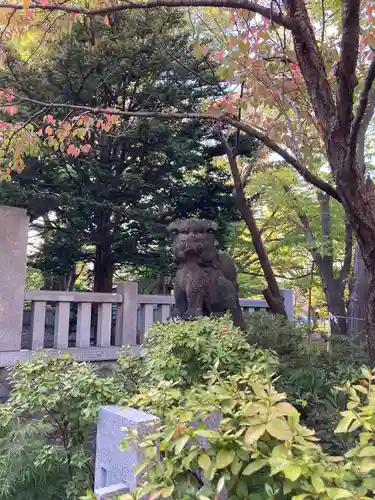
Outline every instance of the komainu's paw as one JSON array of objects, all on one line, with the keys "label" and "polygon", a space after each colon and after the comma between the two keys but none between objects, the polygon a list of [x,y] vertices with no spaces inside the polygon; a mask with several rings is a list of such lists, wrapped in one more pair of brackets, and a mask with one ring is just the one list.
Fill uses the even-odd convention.
[{"label": "komainu's paw", "polygon": [[198,309],[188,309],[183,315],[183,319],[186,321],[192,320],[197,318],[202,317],[202,310]]}]

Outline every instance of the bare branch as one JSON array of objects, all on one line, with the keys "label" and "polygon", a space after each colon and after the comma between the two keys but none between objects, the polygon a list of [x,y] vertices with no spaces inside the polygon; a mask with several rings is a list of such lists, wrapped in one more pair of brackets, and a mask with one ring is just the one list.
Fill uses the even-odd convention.
[{"label": "bare branch", "polygon": [[352,122],[353,112],[354,90],[358,82],[355,74],[357,65],[360,27],[360,0],[342,0],[342,34],[340,46],[340,50],[341,54],[336,73],[338,85],[336,106],[341,130],[344,137],[348,137],[350,133],[350,127]]},{"label": "bare branch", "polygon": [[[99,108],[76,105],[65,103],[56,103],[46,102],[19,96],[15,94],[13,96],[21,102],[27,102],[50,109],[62,108],[67,109],[90,113],[94,115],[108,114],[125,117],[144,118],[154,118],[162,120],[166,120],[177,119],[181,120],[185,119],[208,120],[229,124],[253,137],[257,138],[272,150],[278,154],[300,174],[308,183],[312,184],[328,194],[340,202],[340,197],[334,187],[316,176],[286,150],[280,146],[266,134],[251,126],[240,121],[231,115],[225,114],[220,115],[213,113],[183,113],[165,112],[143,111],[138,112],[134,111],[125,111],[109,108]],[[6,94],[8,90],[0,88]]]},{"label": "bare branch", "polygon": [[352,124],[350,133],[349,150],[349,159],[348,165],[352,165],[356,157],[357,149],[357,142],[359,131],[360,133],[361,124],[367,109],[369,101],[369,96],[373,83],[375,80],[375,56],[371,62],[365,81],[363,89],[359,99],[359,104],[357,110],[356,115]]},{"label": "bare branch", "polygon": [[291,154],[281,147],[268,136],[264,133],[249,125],[241,123],[236,120],[229,117],[223,117],[222,121],[230,124],[236,127],[252,136],[257,138],[272,150],[278,154],[289,164],[309,183],[314,185],[334,198],[341,203],[340,197],[335,188],[323,180],[317,177],[293,156]]},{"label": "bare branch", "polygon": [[[151,9],[161,7],[222,7],[247,10],[259,14],[268,19],[278,24],[290,29],[293,24],[293,20],[285,16],[280,12],[273,9],[263,6],[258,3],[247,0],[151,0],[147,2],[131,2],[131,1],[119,3],[111,6],[96,8],[84,8],[76,6],[69,6],[62,4],[48,4],[43,6],[39,3],[34,2],[30,2],[29,9],[49,11],[63,11],[67,13],[73,13],[82,14],[90,16],[103,15],[110,13],[128,10],[143,9]],[[7,4],[0,4],[0,9],[10,9],[21,10],[24,8],[22,4],[16,4],[11,3]]]}]

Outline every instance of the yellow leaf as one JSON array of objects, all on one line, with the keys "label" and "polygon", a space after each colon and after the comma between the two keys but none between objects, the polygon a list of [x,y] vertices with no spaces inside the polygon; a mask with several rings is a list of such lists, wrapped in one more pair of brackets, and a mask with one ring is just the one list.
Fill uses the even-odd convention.
[{"label": "yellow leaf", "polygon": [[277,439],[285,441],[289,441],[293,439],[293,435],[292,431],[287,423],[284,419],[280,418],[276,418],[269,421],[266,428],[267,432],[273,437]]},{"label": "yellow leaf", "polygon": [[244,440],[246,445],[249,446],[254,442],[258,440],[264,433],[266,429],[266,425],[264,424],[258,424],[260,425],[253,426],[248,428],[245,435]]}]

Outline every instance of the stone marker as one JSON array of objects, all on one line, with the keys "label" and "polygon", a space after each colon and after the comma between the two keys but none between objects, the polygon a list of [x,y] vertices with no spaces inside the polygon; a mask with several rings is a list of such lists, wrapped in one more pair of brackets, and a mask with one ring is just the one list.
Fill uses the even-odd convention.
[{"label": "stone marker", "polygon": [[[140,449],[131,446],[121,449],[120,446],[125,436],[126,432],[123,428],[132,428],[137,429],[140,435],[144,433],[150,433],[153,424],[157,422],[158,418],[150,414],[130,408],[121,409],[120,406],[111,405],[103,406],[100,410],[97,431],[96,453],[95,476],[95,493],[98,497],[103,488],[120,484],[121,488],[128,487],[129,491],[133,491],[137,485],[138,478],[134,473],[134,469],[142,458],[142,454]],[[117,490],[112,490],[112,494],[119,493]]]},{"label": "stone marker", "polygon": [[0,351],[19,351],[21,347],[21,341],[22,325],[24,305],[24,296],[26,276],[26,267],[28,236],[28,228],[29,220],[25,210],[13,207],[0,206]]},{"label": "stone marker", "polygon": [[[117,495],[133,491],[138,484],[139,479],[134,474],[135,467],[143,459],[141,451],[130,446],[124,450],[119,449],[125,434],[124,427],[136,428],[140,434],[144,436],[152,432],[152,424],[158,422],[157,418],[150,414],[130,408],[122,409],[117,406],[108,405],[101,408],[97,430],[95,478],[95,494],[97,500],[113,499]],[[212,414],[206,419],[208,429],[215,429],[219,427],[222,415],[217,412]],[[218,496],[218,500],[227,500],[228,496],[225,487]],[[198,439],[203,449],[207,447],[207,439],[202,437]],[[203,473],[198,473],[200,479],[205,483]]]}]

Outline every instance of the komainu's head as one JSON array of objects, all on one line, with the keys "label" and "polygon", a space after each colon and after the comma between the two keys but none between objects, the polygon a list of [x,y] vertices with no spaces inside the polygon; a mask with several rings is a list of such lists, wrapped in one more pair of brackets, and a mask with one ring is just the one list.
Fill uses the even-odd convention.
[{"label": "komainu's head", "polygon": [[178,220],[170,224],[167,229],[173,238],[172,250],[175,261],[179,264],[194,260],[200,264],[209,265],[217,259],[218,253],[215,245],[216,243],[215,231],[218,229],[218,225],[214,222],[206,220],[190,219]]}]

